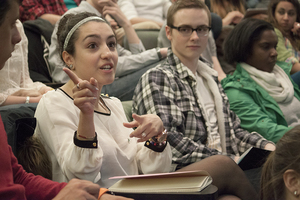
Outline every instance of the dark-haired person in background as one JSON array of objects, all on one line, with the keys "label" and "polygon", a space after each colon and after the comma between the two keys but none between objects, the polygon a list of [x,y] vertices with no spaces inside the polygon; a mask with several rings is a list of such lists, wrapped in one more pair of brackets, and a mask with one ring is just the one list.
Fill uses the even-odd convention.
[{"label": "dark-haired person in background", "polygon": [[225,41],[224,46],[225,57],[229,63],[237,62],[235,73],[222,80],[222,85],[229,99],[231,109],[236,113],[241,120],[241,127],[249,131],[256,131],[267,139],[275,143],[289,130],[300,123],[300,91],[298,87],[292,80],[290,76],[291,64],[283,62],[277,62],[277,53],[276,49],[278,41],[278,38],[272,25],[266,21],[248,18],[244,20],[234,28]]}]

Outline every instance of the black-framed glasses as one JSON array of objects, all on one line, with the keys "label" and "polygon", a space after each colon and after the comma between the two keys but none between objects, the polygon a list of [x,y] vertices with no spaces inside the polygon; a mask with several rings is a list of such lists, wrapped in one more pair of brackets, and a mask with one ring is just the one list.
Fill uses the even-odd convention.
[{"label": "black-framed glasses", "polygon": [[199,37],[202,36],[207,36],[209,32],[211,29],[211,27],[203,25],[196,28],[195,29],[190,26],[185,25],[183,26],[178,27],[171,25],[170,28],[175,29],[177,29],[179,33],[183,35],[184,36],[189,36],[191,35],[193,31],[197,31],[196,32]]}]

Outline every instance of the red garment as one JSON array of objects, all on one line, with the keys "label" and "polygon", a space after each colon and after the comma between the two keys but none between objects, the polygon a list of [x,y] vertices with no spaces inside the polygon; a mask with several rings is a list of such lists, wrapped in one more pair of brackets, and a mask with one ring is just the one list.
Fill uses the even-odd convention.
[{"label": "red garment", "polygon": [[[18,8],[20,8],[20,20],[23,22],[27,20],[34,20],[44,14],[51,14],[62,15],[68,10],[64,2],[64,0],[22,0],[22,5]],[[80,4],[81,0],[74,0],[74,2],[78,5]]]},{"label": "red garment", "polygon": [[2,120],[0,115],[0,200],[21,200],[31,199],[42,200],[53,199],[58,193],[67,183],[58,183],[44,178],[40,176],[36,176],[30,173],[25,172],[22,166],[18,164],[17,158],[13,155],[11,148],[7,142],[7,137]]}]

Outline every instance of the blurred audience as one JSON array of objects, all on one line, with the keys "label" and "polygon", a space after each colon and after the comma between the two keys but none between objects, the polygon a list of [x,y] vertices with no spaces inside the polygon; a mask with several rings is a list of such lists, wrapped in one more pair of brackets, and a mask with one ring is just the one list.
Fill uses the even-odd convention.
[{"label": "blurred audience", "polygon": [[82,0],[23,0],[20,6],[20,20],[23,22],[27,20],[33,20],[38,18],[39,17],[49,21],[50,23],[54,25],[67,10],[71,8],[77,7],[81,1]]},{"label": "blurred audience", "polygon": [[229,25],[233,24],[233,25],[237,24],[243,19],[245,12],[245,4],[243,0],[211,0],[211,10],[212,12],[217,14],[222,18],[223,26]]},{"label": "blurred audience", "polygon": [[150,0],[152,1],[146,0],[119,0],[118,3],[121,9],[127,18],[129,19],[132,24],[136,24],[144,22],[151,22],[155,24],[152,28],[159,29],[161,28],[163,24],[166,19],[168,8],[169,8],[171,4],[170,0]]}]

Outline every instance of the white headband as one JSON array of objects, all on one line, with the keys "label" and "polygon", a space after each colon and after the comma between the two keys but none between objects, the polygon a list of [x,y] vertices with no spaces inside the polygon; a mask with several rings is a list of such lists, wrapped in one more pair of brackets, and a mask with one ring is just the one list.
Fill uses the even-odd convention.
[{"label": "white headband", "polygon": [[94,20],[99,20],[105,22],[103,19],[97,16],[90,16],[92,17],[88,17],[78,22],[69,32],[65,40],[63,48],[63,51],[65,51],[68,45],[68,43],[70,39],[76,30],[83,24],[89,21]]}]

